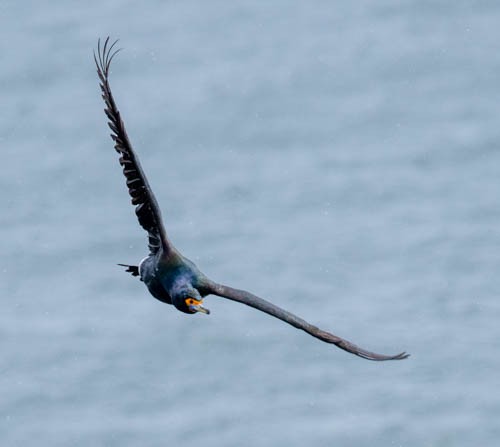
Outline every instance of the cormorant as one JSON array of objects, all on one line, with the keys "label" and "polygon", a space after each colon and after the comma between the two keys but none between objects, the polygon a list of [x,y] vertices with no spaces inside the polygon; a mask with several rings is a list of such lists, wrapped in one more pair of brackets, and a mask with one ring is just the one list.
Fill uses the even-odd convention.
[{"label": "cormorant", "polygon": [[162,220],[160,209],[136,154],[133,149],[111,91],[109,81],[109,69],[113,58],[119,50],[114,49],[116,42],[110,45],[109,36],[102,47],[99,39],[96,53],[94,56],[105,106],[104,110],[109,120],[108,124],[112,132],[111,137],[114,141],[116,150],[120,156],[119,161],[122,167],[131,200],[139,223],[148,234],[149,255],[136,266],[119,264],[134,276],[139,276],[153,296],[164,303],[173,304],[179,311],[189,314],[202,313],[209,314],[209,310],[202,305],[204,297],[211,294],[229,299],[257,309],[283,321],[327,343],[331,343],[344,350],[362,358],[376,361],[405,359],[409,356],[405,352],[395,355],[382,355],[365,350],[346,340],[323,330],[265,300],[245,291],[232,288],[212,281],[199,270],[193,262],[183,256],[173,245],[167,236]]}]

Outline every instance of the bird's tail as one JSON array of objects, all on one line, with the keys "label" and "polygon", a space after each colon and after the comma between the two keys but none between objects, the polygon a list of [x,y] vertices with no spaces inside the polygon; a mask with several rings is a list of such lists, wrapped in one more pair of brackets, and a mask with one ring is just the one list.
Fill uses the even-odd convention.
[{"label": "bird's tail", "polygon": [[117,264],[120,266],[126,267],[126,270],[124,271],[131,273],[132,276],[139,276],[139,268],[138,266],[134,266],[123,264]]}]

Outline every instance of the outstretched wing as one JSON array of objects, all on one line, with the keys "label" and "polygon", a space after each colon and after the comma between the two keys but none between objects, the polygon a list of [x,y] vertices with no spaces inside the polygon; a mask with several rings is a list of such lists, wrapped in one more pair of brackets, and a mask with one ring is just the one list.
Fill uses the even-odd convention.
[{"label": "outstretched wing", "polygon": [[148,244],[151,253],[155,255],[161,248],[167,253],[173,248],[168,239],[162,222],[161,213],[155,197],[129,140],[125,127],[115,103],[109,84],[109,71],[112,60],[119,50],[114,50],[117,41],[110,45],[109,36],[102,47],[99,38],[97,52],[97,57],[94,51],[94,58],[102,92],[102,97],[106,106],[104,110],[109,120],[108,124],[112,132],[111,137],[115,143],[115,149],[120,155],[119,161],[123,169],[132,204],[136,206],[135,211],[140,225],[147,231],[149,238]]},{"label": "outstretched wing", "polygon": [[259,310],[279,319],[327,343],[331,343],[348,352],[365,359],[377,361],[392,360],[401,360],[410,356],[404,352],[393,356],[379,354],[365,350],[346,340],[333,334],[322,330],[291,313],[265,300],[245,291],[236,289],[216,283],[210,283],[208,287],[210,293],[241,303]]}]

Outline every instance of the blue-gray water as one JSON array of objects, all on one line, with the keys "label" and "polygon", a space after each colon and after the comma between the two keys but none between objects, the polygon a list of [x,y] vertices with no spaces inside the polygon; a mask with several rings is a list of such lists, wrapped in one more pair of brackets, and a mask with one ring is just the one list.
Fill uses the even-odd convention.
[{"label": "blue-gray water", "polygon": [[[499,322],[500,312],[500,6],[498,2],[414,1],[344,2],[252,1],[104,2],[20,2],[0,1],[0,129],[1,163],[0,445],[5,446],[174,446],[178,447],[263,446],[496,446],[500,435]],[[168,233],[177,246],[213,279],[250,290],[364,347],[386,353],[408,350],[413,356],[404,362],[370,363],[322,343],[266,315],[219,298],[206,299],[212,316],[187,316],[151,298],[142,284],[117,267],[116,262],[137,263],[146,253],[145,235],[137,224],[105,122],[92,55],[98,36],[119,37],[125,50],[114,61],[111,83],[131,138],[162,207]]]}]

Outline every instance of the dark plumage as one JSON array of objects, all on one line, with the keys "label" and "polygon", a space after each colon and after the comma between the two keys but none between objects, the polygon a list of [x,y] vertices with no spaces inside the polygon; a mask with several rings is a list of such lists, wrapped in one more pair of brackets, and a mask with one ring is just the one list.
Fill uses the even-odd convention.
[{"label": "dark plumage", "polygon": [[316,327],[271,303],[248,292],[219,284],[209,279],[197,268],[195,264],[180,254],[169,240],[163,225],[160,209],[127,135],[120,113],[117,108],[109,84],[109,72],[111,61],[119,50],[114,50],[116,42],[110,45],[109,36],[102,47],[98,41],[97,52],[94,56],[102,92],[102,97],[106,105],[105,112],[109,120],[108,124],[112,132],[111,137],[115,143],[115,149],[120,155],[119,161],[123,169],[132,204],[140,224],[148,234],[149,255],[137,266],[122,265],[134,276],[139,276],[153,296],[163,302],[174,305],[178,310],[190,314],[198,312],[209,313],[202,305],[203,298],[211,293],[252,307],[279,319],[325,342],[333,344],[346,351],[368,360],[399,360],[409,357],[405,352],[393,356],[374,353],[363,349],[337,336]]}]

